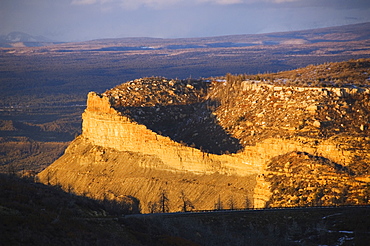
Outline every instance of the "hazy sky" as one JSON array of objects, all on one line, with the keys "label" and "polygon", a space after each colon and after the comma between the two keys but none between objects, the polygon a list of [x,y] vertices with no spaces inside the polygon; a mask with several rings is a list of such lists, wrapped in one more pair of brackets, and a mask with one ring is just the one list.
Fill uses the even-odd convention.
[{"label": "hazy sky", "polygon": [[358,23],[370,21],[370,0],[0,0],[0,34],[6,34],[13,31],[19,31],[34,35],[41,35],[59,41],[78,41],[102,38],[135,37],[160,37],[164,38],[216,36],[234,34],[248,34],[297,30]]}]

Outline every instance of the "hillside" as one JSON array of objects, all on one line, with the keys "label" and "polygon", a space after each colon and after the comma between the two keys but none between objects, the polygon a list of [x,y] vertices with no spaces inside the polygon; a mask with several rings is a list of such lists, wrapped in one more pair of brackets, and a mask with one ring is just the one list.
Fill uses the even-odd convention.
[{"label": "hillside", "polygon": [[350,244],[363,245],[367,243],[370,237],[368,216],[370,211],[369,207],[350,207],[288,210],[242,211],[222,211],[202,213],[179,213],[169,214],[127,215],[134,211],[127,211],[131,203],[115,203],[108,200],[98,202],[84,197],[79,197],[63,191],[58,187],[47,186],[28,180],[0,174],[0,186],[4,189],[0,189],[0,245],[134,245],[162,246],[167,245],[244,245],[249,242],[255,245],[316,245],[320,244],[330,245],[343,243]]},{"label": "hillside", "polygon": [[125,203],[120,203],[105,201],[98,202],[88,198],[76,196],[70,193],[64,192],[58,187],[52,187],[28,180],[2,174],[0,174],[0,186],[2,187],[0,191],[0,245],[70,245],[75,244],[79,245],[88,244],[102,245],[103,244],[120,244],[123,240],[131,245],[135,245],[134,241],[130,241],[131,233],[126,229],[122,227],[112,218],[133,212],[129,210],[133,207],[129,202]]},{"label": "hillside", "polygon": [[22,47],[35,47],[51,45],[56,44],[61,42],[55,42],[46,38],[42,36],[34,36],[21,32],[12,32],[5,35],[0,35],[0,47],[8,48],[15,47],[17,48]]},{"label": "hillside", "polygon": [[[39,38],[20,33],[14,33],[0,38],[5,42],[15,41],[0,50],[0,136],[5,146],[8,138],[11,147],[15,139],[29,139],[24,143],[37,142],[41,145],[58,142],[62,145],[72,141],[76,135],[81,133],[81,115],[86,105],[86,96],[89,91],[103,92],[107,89],[126,81],[153,76],[163,76],[169,78],[202,78],[223,76],[227,73],[235,74],[262,75],[280,71],[292,70],[312,64],[321,64],[370,57],[369,48],[369,23],[301,31],[250,35],[240,35],[179,39],[141,38],[106,39],[85,42],[52,44],[41,41],[34,45],[31,41]],[[0,161],[1,171],[7,170],[9,164],[17,171],[22,171],[26,155],[21,160]],[[43,161],[38,165],[34,162],[34,171],[39,171],[51,162]],[[0,151],[3,158],[13,153],[6,152],[11,148],[5,147]],[[9,124],[10,120],[15,128],[1,128],[2,123]],[[39,154],[30,152],[27,158],[34,159]],[[54,152],[53,160],[59,156],[59,149]],[[25,47],[23,46],[44,45],[41,47]],[[234,152],[240,147],[236,146]],[[224,151],[220,149],[214,152]]]},{"label": "hillside", "polygon": [[314,66],[313,64],[303,68],[298,68],[294,70],[286,71],[270,74],[261,74],[257,75],[260,79],[273,81],[275,83],[279,83],[294,86],[300,85],[304,86],[337,87],[345,87],[368,86],[370,85],[370,78],[368,70],[370,66],[368,59],[360,59],[356,60],[351,60],[347,62],[329,63]]},{"label": "hillside", "polygon": [[[246,75],[237,76],[227,75],[225,80],[179,80],[156,77],[132,80],[100,94],[92,92],[88,94],[87,107],[83,115],[82,134],[71,143],[64,155],[39,175],[41,181],[60,185],[65,189],[71,186],[77,194],[84,194],[97,199],[118,199],[127,194],[140,200],[143,212],[150,212],[152,204],[157,203],[162,194],[166,193],[169,211],[180,211],[184,197],[191,202],[195,209],[212,209],[222,203],[224,207],[278,207],[330,205],[364,205],[369,203],[369,121],[369,95],[368,78],[360,79],[364,73],[369,73],[369,60],[362,60],[325,64],[328,71],[325,75],[332,86],[308,83],[298,86],[282,83],[281,79],[250,80]],[[356,87],[330,80],[336,73],[336,67],[349,67],[346,77],[340,75],[342,79],[356,78]],[[323,66],[311,66],[298,71],[320,71]]]}]

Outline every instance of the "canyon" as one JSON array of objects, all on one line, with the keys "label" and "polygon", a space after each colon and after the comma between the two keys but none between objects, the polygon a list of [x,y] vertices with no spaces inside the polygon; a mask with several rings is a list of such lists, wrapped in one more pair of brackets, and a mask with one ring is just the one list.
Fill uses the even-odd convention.
[{"label": "canyon", "polygon": [[[186,210],[183,205],[185,201],[191,201],[191,208],[197,210],[279,207],[357,205],[369,204],[370,194],[369,160],[370,156],[370,90],[365,79],[352,86],[338,84],[330,86],[321,84],[309,85],[299,85],[276,79],[253,78],[246,76],[227,75],[224,79],[180,80],[155,77],[132,80],[115,87],[101,94],[93,92],[88,93],[87,106],[82,116],[82,134],[71,143],[62,156],[37,176],[42,183],[61,186],[64,190],[101,200],[106,199],[125,201],[139,199],[142,213],[154,212],[151,205],[158,204],[161,195],[165,194],[168,202],[168,211],[172,212]],[[347,62],[359,64],[369,73],[369,60]],[[358,73],[359,66],[352,68],[351,74]]]}]

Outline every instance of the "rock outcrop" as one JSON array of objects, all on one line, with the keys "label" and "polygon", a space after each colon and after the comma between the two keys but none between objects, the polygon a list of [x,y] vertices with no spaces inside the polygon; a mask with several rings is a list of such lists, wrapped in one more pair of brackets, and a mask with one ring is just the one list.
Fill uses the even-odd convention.
[{"label": "rock outcrop", "polygon": [[100,199],[118,199],[128,195],[138,198],[141,202],[143,212],[151,211],[149,205],[157,202],[161,193],[166,192],[170,202],[170,211],[180,211],[185,195],[196,209],[212,209],[222,201],[224,208],[331,205],[350,204],[368,204],[369,193],[370,128],[370,90],[366,87],[349,88],[345,87],[301,87],[274,85],[263,81],[242,80],[238,77],[228,76],[227,81],[171,80],[160,78],[148,78],[128,82],[101,94],[92,92],[88,94],[87,107],[83,115],[82,135],[72,142],[63,156],[38,176],[42,182],[61,185],[65,189]]},{"label": "rock outcrop", "polygon": [[185,194],[192,202],[195,209],[213,209],[217,197],[221,196],[225,204],[231,199],[235,207],[241,208],[252,205],[252,197],[256,174],[260,172],[260,167],[243,161],[245,155],[241,154],[220,155],[203,152],[199,149],[187,146],[183,143],[174,142],[171,138],[158,134],[113,108],[111,98],[91,92],[88,96],[87,107],[83,115],[82,135],[72,142],[62,157],[39,175],[41,182],[61,185],[64,189],[69,190],[99,199],[119,199],[127,194],[139,198],[144,212],[148,212],[148,204],[157,200],[161,191],[166,190],[171,202],[171,211],[181,210],[181,194]]},{"label": "rock outcrop", "polygon": [[145,125],[137,123],[134,119],[127,116],[111,107],[108,98],[92,92],[88,96],[87,108],[83,115],[82,136],[94,145],[114,149],[118,151],[125,151],[138,152],[142,154],[155,156],[161,159],[164,165],[155,167],[160,170],[172,171],[184,171],[199,174],[208,174],[217,172],[221,174],[243,176],[259,172],[260,166],[243,161],[244,155],[240,153],[229,155],[219,155],[207,153],[195,148],[190,147],[174,141],[169,137],[158,134],[146,127]]}]

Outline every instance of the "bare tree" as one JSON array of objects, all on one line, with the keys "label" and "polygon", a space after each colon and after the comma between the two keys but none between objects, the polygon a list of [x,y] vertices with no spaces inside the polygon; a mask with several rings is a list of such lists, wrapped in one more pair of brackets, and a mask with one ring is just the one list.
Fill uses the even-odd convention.
[{"label": "bare tree", "polygon": [[247,195],[245,198],[245,202],[244,206],[245,204],[245,209],[249,209],[253,208],[252,205],[251,201],[250,200]]},{"label": "bare tree", "polygon": [[50,183],[51,179],[51,175],[52,177],[50,170],[51,169],[47,169],[47,174],[46,175],[47,181],[47,185],[51,185],[51,181]]},{"label": "bare tree", "polygon": [[195,208],[194,207],[192,203],[186,196],[184,191],[182,189],[180,196],[181,201],[182,203],[180,207],[182,212],[186,212],[190,211]]},{"label": "bare tree", "polygon": [[222,210],[223,208],[223,204],[220,198],[220,194],[218,198],[218,199],[215,204],[215,210]]},{"label": "bare tree", "polygon": [[236,208],[236,203],[234,198],[233,195],[230,195],[229,200],[228,198],[228,203],[229,209],[233,210],[234,209]]},{"label": "bare tree", "polygon": [[159,201],[159,211],[163,213],[168,213],[169,211],[169,200],[167,196],[167,192],[165,190],[161,190]]},{"label": "bare tree", "polygon": [[71,194],[74,190],[73,185],[69,183],[68,185],[67,183],[67,192]]},{"label": "bare tree", "polygon": [[148,206],[149,213],[157,213],[159,209],[158,203],[154,202],[150,202],[149,201]]}]

